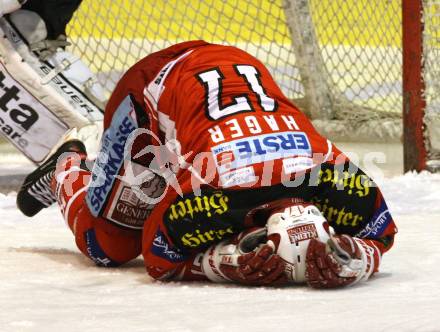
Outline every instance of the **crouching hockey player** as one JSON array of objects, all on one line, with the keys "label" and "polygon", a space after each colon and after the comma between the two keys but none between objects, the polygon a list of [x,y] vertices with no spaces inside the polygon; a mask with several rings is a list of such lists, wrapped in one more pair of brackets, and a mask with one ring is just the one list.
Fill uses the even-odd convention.
[{"label": "crouching hockey player", "polygon": [[305,282],[312,287],[325,288],[352,285],[368,278],[379,269],[382,254],[391,248],[396,228],[380,191],[371,179],[359,169],[329,141],[317,133],[305,115],[284,96],[262,63],[237,48],[192,41],[175,45],[146,57],[130,68],[117,85],[106,107],[100,153],[91,172],[86,167],[87,152],[80,141],[68,141],[45,164],[28,176],[17,197],[18,208],[28,216],[32,216],[51,203],[57,201],[82,253],[101,266],[118,266],[136,257],[142,252],[147,271],[152,277],[162,280],[210,280],[216,282],[235,282],[247,285],[280,285]]},{"label": "crouching hockey player", "polygon": [[62,142],[67,133],[73,128],[80,129],[82,139],[90,138],[91,143],[96,142],[101,127],[105,98],[102,89],[91,72],[81,60],[65,49],[69,44],[66,39],[65,28],[81,1],[77,0],[57,1],[33,0],[0,0],[0,70],[0,132],[27,157],[36,164],[41,163],[54,148]]}]

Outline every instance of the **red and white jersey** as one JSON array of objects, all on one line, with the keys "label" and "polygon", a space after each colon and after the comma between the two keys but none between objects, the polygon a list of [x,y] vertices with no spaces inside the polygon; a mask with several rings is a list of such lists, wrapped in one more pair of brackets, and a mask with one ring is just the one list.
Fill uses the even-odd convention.
[{"label": "red and white jersey", "polygon": [[[157,278],[177,277],[191,278],[198,274],[187,266],[198,266],[194,257],[212,244],[255,224],[264,224],[270,212],[268,208],[286,200],[298,197],[317,205],[336,232],[371,239],[383,252],[390,248],[396,228],[380,191],[371,179],[355,166],[333,145],[316,131],[308,119],[281,91],[264,65],[249,54],[234,47],[209,44],[202,41],[194,41],[176,45],[148,56],[137,63],[120,80],[107,106],[104,122],[103,151],[109,155],[110,162],[100,164],[106,173],[104,184],[88,190],[87,201],[93,215],[111,219],[119,205],[114,201],[125,195],[121,185],[114,177],[126,173],[121,147],[128,139],[129,133],[143,129],[131,146],[131,160],[162,175],[167,181],[167,188],[154,207],[141,215],[147,219],[139,219],[132,224],[143,224],[143,254],[149,274]],[[132,205],[130,211],[136,211],[137,207]]]},{"label": "red and white jersey", "polygon": [[[298,171],[309,168],[313,165],[313,154],[321,156],[321,160],[329,157],[332,151],[332,145],[316,132],[311,124],[306,118],[283,94],[264,65],[255,58],[238,48],[216,45],[205,45],[201,47],[191,48],[166,64],[144,90],[145,101],[153,117],[157,117],[159,129],[177,156],[183,156],[180,166],[190,171],[192,184],[197,179],[202,178],[208,183],[216,187],[246,187],[276,184],[289,175]],[[189,174],[180,174],[180,185],[185,187]]]}]

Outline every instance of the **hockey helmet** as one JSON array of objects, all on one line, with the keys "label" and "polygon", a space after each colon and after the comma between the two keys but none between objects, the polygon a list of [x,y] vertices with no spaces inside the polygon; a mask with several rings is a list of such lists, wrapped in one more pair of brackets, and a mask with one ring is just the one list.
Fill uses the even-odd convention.
[{"label": "hockey helmet", "polygon": [[287,262],[288,271],[286,271],[288,279],[295,283],[302,283],[306,281],[305,276],[306,264],[306,252],[311,239],[316,238],[326,243],[330,236],[330,229],[326,220],[317,207],[309,203],[302,202],[276,209],[271,214],[267,222],[267,237],[276,243],[277,253],[281,258]]}]

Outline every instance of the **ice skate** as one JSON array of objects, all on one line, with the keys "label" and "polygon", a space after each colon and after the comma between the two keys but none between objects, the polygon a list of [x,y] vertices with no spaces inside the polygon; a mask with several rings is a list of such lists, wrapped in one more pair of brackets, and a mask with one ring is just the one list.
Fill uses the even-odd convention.
[{"label": "ice skate", "polygon": [[41,210],[53,204],[56,200],[51,188],[51,183],[56,167],[58,159],[62,154],[72,152],[82,154],[86,154],[86,150],[84,144],[78,140],[70,140],[61,145],[54,154],[47,159],[44,163],[27,176],[18,193],[17,198],[17,206],[23,214],[30,217],[34,216]]}]

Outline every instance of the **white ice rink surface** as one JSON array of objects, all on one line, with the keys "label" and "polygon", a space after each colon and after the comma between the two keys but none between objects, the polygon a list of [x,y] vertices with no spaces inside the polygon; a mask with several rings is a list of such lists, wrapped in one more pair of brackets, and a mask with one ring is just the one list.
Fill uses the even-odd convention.
[{"label": "white ice rink surface", "polygon": [[76,249],[72,236],[55,207],[46,210],[33,219],[22,217],[15,207],[15,195],[0,195],[0,331],[161,331],[290,331],[294,332],[315,331],[440,331],[440,175],[422,174],[406,174],[408,175],[383,178],[381,186],[399,229],[393,249],[384,256],[381,271],[372,280],[351,288],[335,290],[315,290],[304,287],[268,288],[254,288],[204,283],[164,283],[152,281],[145,272],[141,258],[122,268],[112,269],[97,268]]}]

